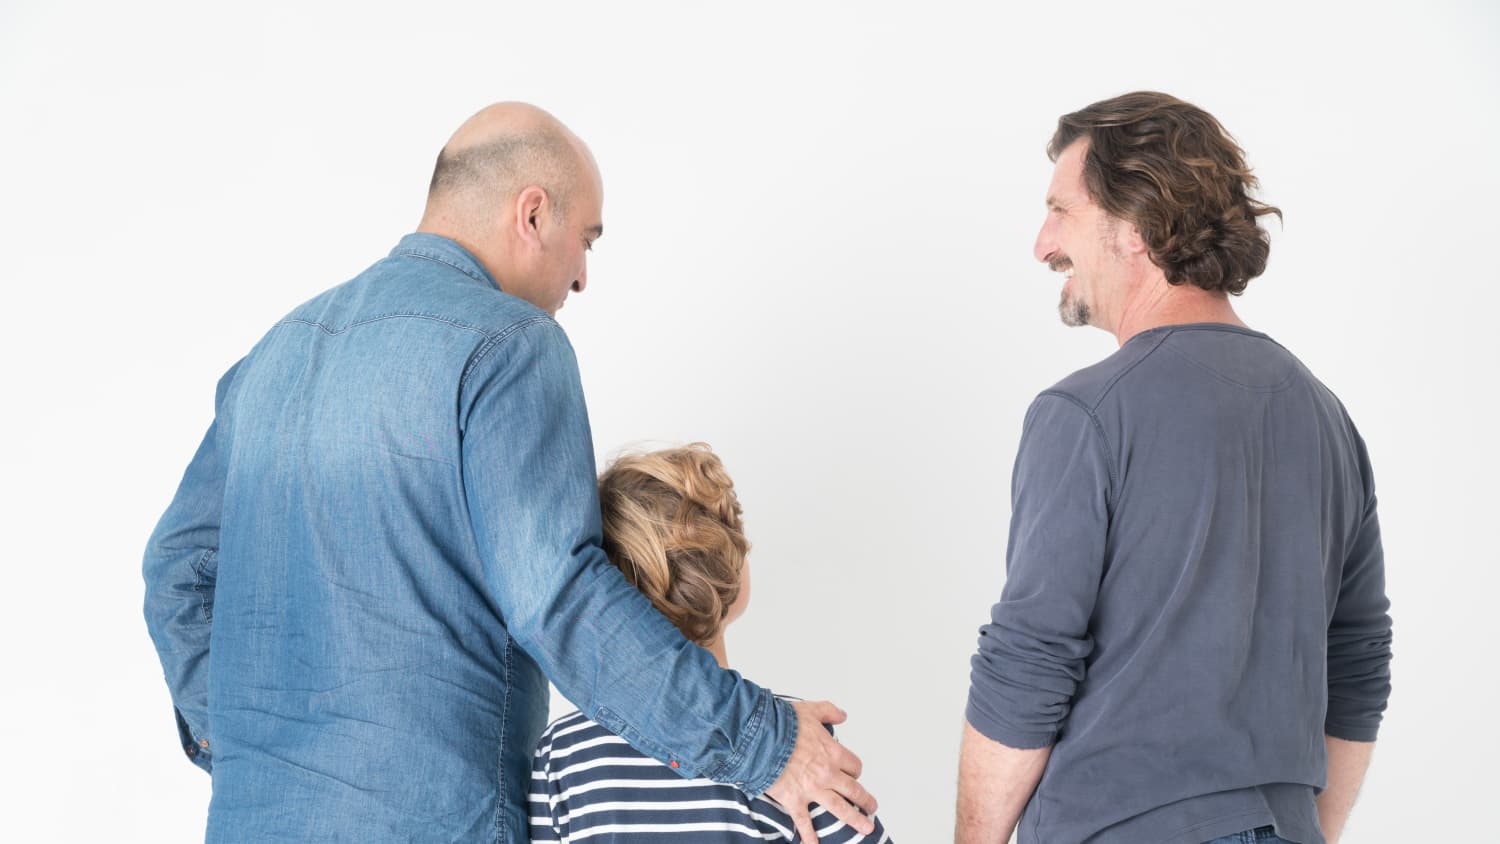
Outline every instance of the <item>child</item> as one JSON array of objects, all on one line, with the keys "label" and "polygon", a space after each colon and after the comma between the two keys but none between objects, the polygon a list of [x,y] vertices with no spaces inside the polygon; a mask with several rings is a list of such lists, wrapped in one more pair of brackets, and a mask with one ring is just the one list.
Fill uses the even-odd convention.
[{"label": "child", "polygon": [[[605,549],[611,561],[686,637],[707,649],[727,669],[723,630],[744,612],[750,594],[746,540],[732,483],[716,455],[703,443],[621,458],[606,470],[599,480]],[[751,799],[734,787],[704,779],[686,779],[576,711],[553,722],[543,734],[535,754],[529,800],[532,841],[642,842],[673,841],[701,843],[797,841],[792,819],[768,797]],[[874,834],[864,837],[818,806],[812,812],[820,844],[890,842],[877,818]]]}]

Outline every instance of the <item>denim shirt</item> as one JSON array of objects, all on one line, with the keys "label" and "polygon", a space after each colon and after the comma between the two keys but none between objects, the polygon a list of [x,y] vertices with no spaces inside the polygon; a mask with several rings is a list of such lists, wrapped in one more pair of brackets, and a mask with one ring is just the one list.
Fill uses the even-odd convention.
[{"label": "denim shirt", "polygon": [[475,257],[447,238],[414,233],[363,274],[307,302],[282,320],[218,382],[214,419],[144,554],[145,616],[163,665],[186,755],[214,777],[208,840],[527,841],[525,798],[532,750],[546,722],[549,679],[587,715],[687,777],[706,776],[759,796],[780,774],[796,739],[792,708],[687,642],[607,560],[602,550],[592,443],[574,354],[560,326],[538,308],[504,293]]}]

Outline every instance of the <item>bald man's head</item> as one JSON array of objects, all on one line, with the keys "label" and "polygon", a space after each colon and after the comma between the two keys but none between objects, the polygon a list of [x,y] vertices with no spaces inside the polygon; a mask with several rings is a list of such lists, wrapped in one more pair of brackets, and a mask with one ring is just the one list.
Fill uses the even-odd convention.
[{"label": "bald man's head", "polygon": [[586,283],[586,252],[602,232],[602,185],[596,164],[581,140],[547,112],[525,103],[499,103],[481,110],[462,125],[440,152],[429,190],[427,206],[419,231],[449,237],[470,251],[491,272],[502,290],[555,314],[569,293],[581,291]]},{"label": "bald man's head", "polygon": [[592,157],[579,139],[547,112],[523,103],[497,103],[479,112],[464,123],[440,152],[430,185],[428,203],[430,212],[435,204],[449,214],[490,220],[497,210],[527,186],[537,186],[546,191],[552,201],[554,214],[564,214],[579,182],[593,166]]},{"label": "bald man's head", "polygon": [[553,135],[534,133],[508,136],[456,150],[446,147],[440,152],[429,188],[429,204],[435,203],[486,215],[485,209],[495,207],[514,196],[525,186],[534,185],[543,188],[553,200],[553,213],[564,214],[578,177],[577,156],[563,138]]}]

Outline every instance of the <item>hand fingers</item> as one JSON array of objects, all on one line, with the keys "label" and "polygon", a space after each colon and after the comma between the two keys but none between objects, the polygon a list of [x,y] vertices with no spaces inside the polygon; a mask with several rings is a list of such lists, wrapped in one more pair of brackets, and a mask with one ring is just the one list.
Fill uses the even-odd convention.
[{"label": "hand fingers", "polygon": [[847,718],[847,713],[829,701],[817,701],[808,703],[809,712],[820,722],[826,724],[836,724],[843,723]]},{"label": "hand fingers", "polygon": [[797,833],[798,840],[802,842],[818,842],[816,832],[806,806],[784,806],[792,819]]},{"label": "hand fingers", "polygon": [[840,744],[835,744],[831,749],[830,754],[833,762],[838,769],[856,779],[862,775],[862,762],[858,756]]},{"label": "hand fingers", "polygon": [[873,819],[861,813],[851,804],[837,793],[833,791],[825,791],[820,798],[820,803],[825,810],[832,814],[845,824],[857,831],[862,835],[870,835],[874,830],[874,823]]},{"label": "hand fingers", "polygon": [[837,793],[862,809],[868,814],[874,814],[878,809],[878,803],[872,794],[854,779],[850,778],[839,783],[833,788]]}]

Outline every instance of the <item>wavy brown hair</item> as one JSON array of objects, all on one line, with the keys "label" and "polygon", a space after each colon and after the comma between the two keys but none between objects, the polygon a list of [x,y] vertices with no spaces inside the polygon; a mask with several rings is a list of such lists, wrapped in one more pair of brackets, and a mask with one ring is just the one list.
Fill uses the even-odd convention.
[{"label": "wavy brown hair", "polygon": [[1059,118],[1057,129],[1049,144],[1048,155],[1054,161],[1074,142],[1084,138],[1090,143],[1084,162],[1084,181],[1090,195],[1108,214],[1134,224],[1148,247],[1151,258],[1172,285],[1191,284],[1204,289],[1239,295],[1250,281],[1264,271],[1269,253],[1269,235],[1257,219],[1270,213],[1282,217],[1279,209],[1250,198],[1259,183],[1245,162],[1243,151],[1212,115],[1191,104],[1160,92],[1134,92],[1098,102]]},{"label": "wavy brown hair", "polygon": [[732,482],[717,456],[705,443],[694,443],[681,447],[619,457],[598,479],[605,550],[611,562],[690,640],[706,645],[718,637],[724,618],[740,594],[741,574],[749,548],[742,526],[742,513]]}]

